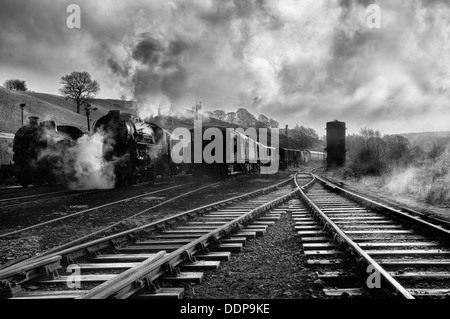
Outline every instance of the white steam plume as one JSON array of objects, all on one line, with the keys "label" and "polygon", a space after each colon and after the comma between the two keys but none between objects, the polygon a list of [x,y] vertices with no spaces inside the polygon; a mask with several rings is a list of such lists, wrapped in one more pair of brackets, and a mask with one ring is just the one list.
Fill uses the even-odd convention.
[{"label": "white steam plume", "polygon": [[73,174],[68,186],[71,189],[76,190],[99,189],[109,189],[114,188],[116,179],[113,162],[106,162],[104,158],[104,154],[113,143],[104,144],[104,136],[100,131],[92,135],[85,135],[81,137],[75,147],[69,149],[68,155],[65,162],[68,171],[73,171]]}]

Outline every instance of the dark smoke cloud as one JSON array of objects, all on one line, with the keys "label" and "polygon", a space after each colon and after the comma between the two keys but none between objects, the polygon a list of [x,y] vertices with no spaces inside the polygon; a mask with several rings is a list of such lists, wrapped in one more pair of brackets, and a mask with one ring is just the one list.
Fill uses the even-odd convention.
[{"label": "dark smoke cloud", "polygon": [[[449,1],[440,0],[385,0],[381,1],[357,0],[326,1],[322,0],[219,0],[165,1],[161,0],[122,2],[110,0],[96,1],[77,1],[82,9],[82,30],[71,30],[66,27],[66,8],[72,1],[57,1],[3,0],[0,15],[0,73],[6,78],[29,75],[27,83],[30,88],[45,84],[56,93],[61,76],[74,70],[87,69],[101,83],[103,97],[118,98],[123,94],[137,101],[142,117],[154,114],[160,109],[190,109],[199,99],[209,111],[221,108],[230,111],[243,106],[255,114],[265,114],[289,125],[297,123],[315,127],[322,136],[325,121],[336,119],[347,121],[351,133],[366,125],[388,133],[403,131],[448,130],[450,81]],[[381,6],[382,29],[368,29],[366,7],[374,2]]]}]

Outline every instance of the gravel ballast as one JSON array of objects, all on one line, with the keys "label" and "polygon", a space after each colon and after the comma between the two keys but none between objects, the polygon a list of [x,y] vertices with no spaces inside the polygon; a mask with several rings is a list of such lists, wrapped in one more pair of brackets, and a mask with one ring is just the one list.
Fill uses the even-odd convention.
[{"label": "gravel ballast", "polygon": [[322,293],[321,290],[313,290],[314,272],[306,267],[306,259],[303,253],[299,237],[295,234],[293,221],[289,213],[284,213],[275,225],[268,227],[265,235],[247,243],[242,253],[232,255],[231,261],[222,263],[218,270],[205,272],[204,281],[199,285],[191,285],[185,289],[186,293],[185,298],[194,299],[288,299],[319,298]]}]

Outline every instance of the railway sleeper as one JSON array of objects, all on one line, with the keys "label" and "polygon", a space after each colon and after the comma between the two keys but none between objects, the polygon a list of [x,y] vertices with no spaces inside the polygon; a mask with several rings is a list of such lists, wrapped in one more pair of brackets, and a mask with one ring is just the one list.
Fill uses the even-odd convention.
[{"label": "railway sleeper", "polygon": [[169,287],[167,288],[160,288],[157,292],[153,293],[147,292],[140,292],[133,296],[134,299],[183,299],[184,297],[185,289],[183,288],[173,288]]},{"label": "railway sleeper", "polygon": [[307,266],[331,266],[340,265],[346,262],[346,260],[341,258],[335,258],[333,259],[308,259],[307,262]]},{"label": "railway sleeper", "polygon": [[181,272],[174,275],[163,275],[160,279],[162,282],[179,283],[183,282],[198,283],[198,284],[202,282],[204,276],[203,272]]},{"label": "railway sleeper", "polygon": [[395,272],[391,271],[392,272],[388,272],[391,276],[397,279],[411,279],[415,280],[426,279],[444,279],[449,280],[450,278],[450,272],[446,272],[442,271],[443,272],[433,271],[408,271],[410,272],[399,271]]},{"label": "railway sleeper", "polygon": [[354,285],[358,282],[365,282],[366,278],[365,274],[359,273],[346,273],[334,271],[330,272],[326,272],[317,274],[318,279],[323,281],[332,286],[343,287],[347,287],[350,285]]}]

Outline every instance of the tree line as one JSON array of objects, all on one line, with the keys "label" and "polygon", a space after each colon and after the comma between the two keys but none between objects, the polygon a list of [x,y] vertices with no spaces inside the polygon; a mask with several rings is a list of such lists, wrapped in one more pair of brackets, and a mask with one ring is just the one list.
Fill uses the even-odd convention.
[{"label": "tree line", "polygon": [[239,108],[234,112],[226,112],[222,110],[210,111],[205,112],[206,116],[215,118],[222,121],[238,125],[243,127],[268,128],[278,128],[280,123],[271,118],[266,117],[265,115],[261,114],[257,118],[252,114],[244,108]]},{"label": "tree line", "polygon": [[281,128],[279,122],[262,114],[257,117],[244,108],[239,108],[234,112],[226,112],[223,110],[207,111],[204,115],[226,122],[238,125],[244,128],[252,127],[257,128],[280,128],[280,146],[281,145],[286,148],[299,149],[315,149],[322,150],[324,147],[324,141],[320,139],[318,134],[314,129],[306,127],[297,124],[293,129],[285,128]]},{"label": "tree line", "polygon": [[445,152],[445,145],[434,144],[428,151],[424,150],[419,146],[412,147],[408,139],[400,135],[382,135],[379,131],[366,128],[362,128],[358,134],[354,134],[346,136],[346,142],[347,154],[350,163],[349,166],[351,175],[358,177],[368,175],[379,176],[390,171],[395,167],[406,167],[412,164],[420,164],[428,160],[434,161]]}]

